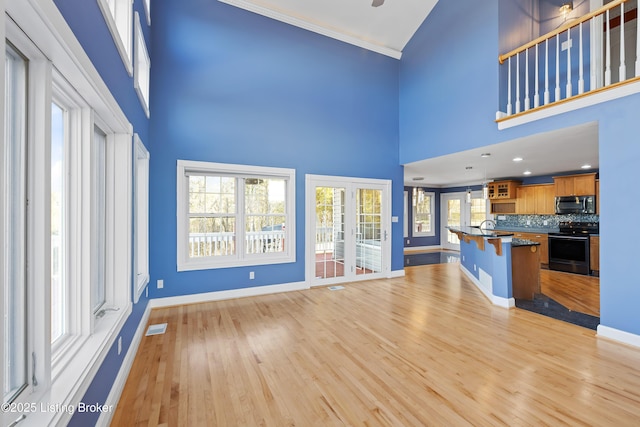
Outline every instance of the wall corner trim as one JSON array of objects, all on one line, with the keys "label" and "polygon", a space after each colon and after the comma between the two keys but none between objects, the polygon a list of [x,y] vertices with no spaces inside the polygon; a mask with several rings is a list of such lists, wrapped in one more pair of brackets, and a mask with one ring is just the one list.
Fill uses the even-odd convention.
[{"label": "wall corner trim", "polygon": [[460,265],[460,268],[467,277],[482,293],[492,304],[501,307],[510,309],[515,307],[515,298],[507,298],[501,297],[488,293],[488,291],[472,273],[467,270],[464,266]]},{"label": "wall corner trim", "polygon": [[605,326],[601,324],[597,326],[597,337],[600,338],[600,337],[616,341],[636,347],[640,347],[640,335],[633,334],[628,332],[613,328]]}]

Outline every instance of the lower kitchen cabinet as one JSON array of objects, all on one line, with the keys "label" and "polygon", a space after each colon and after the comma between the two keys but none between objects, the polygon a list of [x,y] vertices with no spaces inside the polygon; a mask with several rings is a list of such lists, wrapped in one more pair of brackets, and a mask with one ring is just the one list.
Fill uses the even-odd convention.
[{"label": "lower kitchen cabinet", "polygon": [[540,243],[539,249],[540,255],[540,264],[548,265],[549,261],[548,244],[548,235],[544,233],[537,233],[519,232],[514,233],[514,237],[522,239],[530,240],[535,242]]},{"label": "lower kitchen cabinet", "polygon": [[590,236],[590,270],[595,272],[599,272],[599,236]]}]

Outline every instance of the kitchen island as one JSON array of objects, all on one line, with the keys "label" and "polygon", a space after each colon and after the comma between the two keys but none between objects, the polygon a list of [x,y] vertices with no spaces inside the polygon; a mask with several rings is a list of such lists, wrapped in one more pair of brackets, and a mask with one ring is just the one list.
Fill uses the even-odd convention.
[{"label": "kitchen island", "polygon": [[457,235],[460,241],[460,251],[461,269],[492,303],[504,307],[515,307],[515,297],[524,298],[532,292],[539,292],[539,274],[538,265],[539,261],[537,247],[538,243],[520,239],[513,239],[513,232],[472,227],[448,227],[449,231]]}]

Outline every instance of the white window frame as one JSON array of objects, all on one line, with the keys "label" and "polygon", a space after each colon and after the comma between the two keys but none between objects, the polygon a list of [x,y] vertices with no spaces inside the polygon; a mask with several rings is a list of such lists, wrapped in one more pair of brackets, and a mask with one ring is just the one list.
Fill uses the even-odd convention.
[{"label": "white window frame", "polygon": [[[29,383],[17,400],[40,407],[40,403],[48,405],[75,406],[81,400],[131,312],[132,244],[132,127],[54,3],[49,0],[24,0],[4,3],[6,15],[0,27],[0,55],[6,55],[5,40],[9,40],[29,61],[28,93],[27,192],[29,203],[26,218],[28,233],[26,241],[28,266],[27,285],[29,312],[28,316],[29,356]],[[51,105],[55,77],[56,81],[66,95],[80,99],[77,113],[80,123],[76,131],[86,143],[80,144],[75,151],[78,182],[73,184],[79,189],[75,207],[80,223],[74,224],[76,252],[82,257],[73,261],[74,273],[80,280],[74,293],[77,303],[72,315],[77,316],[72,338],[65,341],[66,351],[54,355],[49,336],[50,321],[50,291],[42,285],[50,282],[50,171]],[[106,164],[107,168],[106,197],[106,292],[109,310],[98,318],[94,317],[90,301],[91,257],[93,233],[91,226],[91,140],[96,125],[107,134]],[[65,411],[39,411],[18,413],[0,413],[0,425],[8,425],[24,414],[20,426],[65,425],[73,414]],[[4,241],[5,228],[0,228],[0,240]],[[70,93],[66,93],[63,81],[69,85]],[[25,405],[25,412],[33,406]]]},{"label": "white window frame", "polygon": [[415,232],[416,220],[416,214],[417,206],[412,203],[412,222],[411,226],[412,236],[417,237],[426,237],[435,236],[435,218],[436,220],[435,211],[435,192],[431,192],[423,191],[424,197],[430,197],[430,213],[431,217],[430,222],[432,226],[430,231],[424,232]]},{"label": "white window frame", "polygon": [[147,25],[150,26],[151,24],[151,10],[150,4],[151,0],[143,0],[144,8],[146,17]]},{"label": "white window frame", "polygon": [[136,11],[135,16],[135,35],[134,42],[135,46],[134,55],[134,87],[147,117],[148,119],[150,115],[149,93],[150,83],[150,68],[151,66],[150,59],[141,27],[139,14]]},{"label": "white window frame", "polygon": [[132,51],[133,27],[133,0],[97,0],[99,6],[121,58],[129,76],[133,76]]},{"label": "white window frame", "polygon": [[[296,261],[295,239],[295,170],[293,169],[227,164],[194,161],[178,160],[177,165],[177,271],[183,271],[270,264],[289,263]],[[220,174],[242,178],[246,176],[272,178],[280,178],[286,180],[285,213],[287,220],[285,231],[285,239],[286,243],[284,251],[276,253],[244,254],[242,250],[237,250],[235,255],[231,256],[204,257],[190,258],[188,246],[189,240],[189,218],[188,214],[189,198],[189,173],[200,173],[210,175]],[[236,240],[244,239],[244,222],[236,222]],[[244,218],[242,204],[237,200],[237,218]],[[244,189],[240,186],[236,186],[237,199],[244,196]]]},{"label": "white window frame", "polygon": [[134,227],[135,231],[134,238],[134,303],[137,303],[142,293],[145,289],[150,280],[148,255],[149,251],[148,239],[149,233],[148,229],[149,197],[149,173],[150,155],[137,133],[134,136],[134,159],[135,163],[134,168],[134,183],[135,187],[134,196]]}]

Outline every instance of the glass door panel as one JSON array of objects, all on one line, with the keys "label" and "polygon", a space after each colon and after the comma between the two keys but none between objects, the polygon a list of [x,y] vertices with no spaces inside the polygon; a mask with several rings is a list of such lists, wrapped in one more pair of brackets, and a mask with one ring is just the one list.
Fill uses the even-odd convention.
[{"label": "glass door panel", "polygon": [[[448,199],[446,206],[446,226],[461,227],[461,205],[462,207],[461,199]],[[459,240],[456,234],[451,233],[447,231],[447,244],[455,246],[459,246]]]},{"label": "glass door panel", "polygon": [[381,224],[382,224],[382,191],[377,189],[359,188],[356,191],[356,258],[355,271],[357,275],[377,273],[382,272],[382,242],[383,236]]},{"label": "glass door panel", "polygon": [[341,277],[345,276],[345,201],[346,189],[338,187],[316,187],[315,238],[315,263],[315,279],[323,279]]}]

